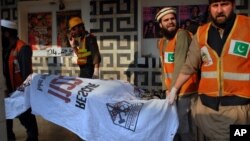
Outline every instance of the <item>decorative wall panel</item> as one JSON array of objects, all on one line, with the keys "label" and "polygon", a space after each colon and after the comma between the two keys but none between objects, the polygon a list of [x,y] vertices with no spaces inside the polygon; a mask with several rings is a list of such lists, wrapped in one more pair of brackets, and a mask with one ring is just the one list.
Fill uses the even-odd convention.
[{"label": "decorative wall panel", "polygon": [[[138,0],[90,0],[89,4],[91,8],[90,15],[90,24],[94,27],[89,30],[96,35],[102,58],[100,73],[101,79],[119,79],[128,81],[139,87],[152,92],[157,92],[161,89],[160,72],[160,59],[158,58],[145,57],[139,56],[141,50],[138,50],[138,27]],[[72,76],[79,76],[79,70],[78,66],[72,63],[72,57],[33,57],[33,69],[35,73],[41,73],[58,74]],[[9,11],[5,13],[9,19],[14,20],[17,18],[16,7],[16,3],[6,5],[3,0],[3,5],[2,10]]]},{"label": "decorative wall panel", "polygon": [[144,89],[149,90],[153,89],[157,90],[161,89],[159,65],[159,59],[151,58],[143,58],[146,62],[143,64],[139,64],[137,60],[142,57],[138,55],[138,42],[137,38],[138,34],[137,16],[138,4],[136,0],[92,0],[90,4],[92,8],[90,15],[90,21],[94,28],[90,31],[97,36],[98,42],[102,56],[101,71],[101,77],[105,79],[119,79],[126,80]]},{"label": "decorative wall panel", "polygon": [[1,0],[1,19],[13,20],[17,20],[17,0]]}]

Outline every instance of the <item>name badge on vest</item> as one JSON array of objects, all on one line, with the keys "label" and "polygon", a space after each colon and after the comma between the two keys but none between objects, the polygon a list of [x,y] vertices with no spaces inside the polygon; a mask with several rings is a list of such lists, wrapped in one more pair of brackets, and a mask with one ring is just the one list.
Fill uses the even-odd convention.
[{"label": "name badge on vest", "polygon": [[249,50],[250,50],[249,43],[247,42],[236,40],[231,40],[230,45],[229,52],[228,52],[229,54],[245,58],[248,58]]},{"label": "name badge on vest", "polygon": [[165,52],[164,55],[164,62],[167,63],[174,63],[174,52]]},{"label": "name badge on vest", "polygon": [[201,49],[201,56],[203,63],[204,66],[209,66],[213,64],[213,61],[206,46],[203,46]]}]

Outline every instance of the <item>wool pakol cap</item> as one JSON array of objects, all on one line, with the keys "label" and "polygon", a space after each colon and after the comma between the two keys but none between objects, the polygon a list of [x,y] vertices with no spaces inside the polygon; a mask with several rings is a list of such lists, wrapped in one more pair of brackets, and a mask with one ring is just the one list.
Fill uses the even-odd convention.
[{"label": "wool pakol cap", "polygon": [[74,27],[80,24],[84,24],[84,22],[80,19],[82,18],[77,17],[74,17],[70,18],[68,25],[69,23],[69,30],[70,30]]},{"label": "wool pakol cap", "polygon": [[1,26],[6,28],[13,29],[17,30],[17,26],[16,22],[3,19],[1,21]]},{"label": "wool pakol cap", "polygon": [[156,15],[155,19],[159,22],[162,17],[168,14],[173,13],[171,14],[176,14],[176,9],[172,7],[166,7],[162,9],[161,9]]}]

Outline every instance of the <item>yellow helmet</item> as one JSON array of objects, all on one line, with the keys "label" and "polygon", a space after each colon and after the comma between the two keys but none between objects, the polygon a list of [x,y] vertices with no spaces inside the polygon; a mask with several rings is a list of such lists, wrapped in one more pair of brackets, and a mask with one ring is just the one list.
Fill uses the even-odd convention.
[{"label": "yellow helmet", "polygon": [[68,25],[69,23],[69,30],[70,30],[75,26],[80,24],[84,24],[84,22],[80,19],[82,18],[77,17],[74,17],[70,18]]}]

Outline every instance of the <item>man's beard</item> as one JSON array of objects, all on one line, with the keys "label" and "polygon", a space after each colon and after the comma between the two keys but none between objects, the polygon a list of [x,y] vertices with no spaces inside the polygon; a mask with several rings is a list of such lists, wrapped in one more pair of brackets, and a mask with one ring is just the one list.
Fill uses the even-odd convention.
[{"label": "man's beard", "polygon": [[161,28],[161,34],[168,39],[170,39],[174,38],[175,35],[178,29],[178,27],[176,27],[176,29],[172,31],[168,31],[167,29],[163,28]]},{"label": "man's beard", "polygon": [[[224,14],[225,18],[226,19],[222,22],[218,22],[216,18],[219,16],[218,14],[216,17],[211,17],[211,19],[216,26],[220,28],[224,28],[229,20],[233,17],[233,10],[229,15],[227,18]],[[219,15],[222,16],[223,16],[223,14]]]}]

